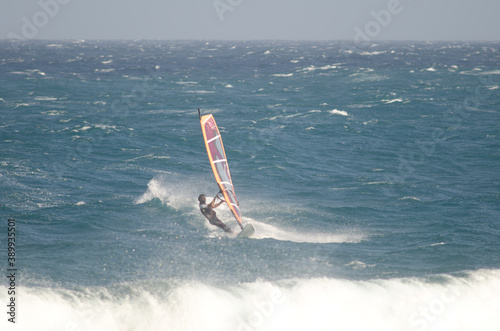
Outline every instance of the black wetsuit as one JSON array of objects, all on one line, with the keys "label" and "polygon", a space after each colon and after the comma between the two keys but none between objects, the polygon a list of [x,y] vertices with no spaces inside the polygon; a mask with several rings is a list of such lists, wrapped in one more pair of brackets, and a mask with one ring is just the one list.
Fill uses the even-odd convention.
[{"label": "black wetsuit", "polygon": [[210,224],[214,225],[222,229],[226,232],[232,232],[230,228],[217,218],[216,213],[211,206],[204,203],[200,203],[199,207],[202,214],[208,219]]}]

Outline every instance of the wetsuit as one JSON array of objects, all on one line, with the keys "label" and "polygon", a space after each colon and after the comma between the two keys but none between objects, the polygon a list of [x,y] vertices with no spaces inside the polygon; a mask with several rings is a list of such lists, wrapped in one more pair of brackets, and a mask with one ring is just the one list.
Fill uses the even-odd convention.
[{"label": "wetsuit", "polygon": [[216,213],[211,206],[204,203],[200,203],[199,207],[202,214],[208,219],[210,224],[214,225],[222,229],[226,232],[233,232],[230,228],[217,218]]}]

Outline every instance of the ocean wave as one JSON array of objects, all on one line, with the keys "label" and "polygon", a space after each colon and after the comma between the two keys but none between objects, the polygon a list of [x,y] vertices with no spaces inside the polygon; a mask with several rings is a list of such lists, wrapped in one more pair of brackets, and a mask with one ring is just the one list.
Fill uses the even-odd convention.
[{"label": "ocean wave", "polygon": [[328,65],[320,67],[319,67],[312,65],[305,67],[296,71],[300,72],[310,72],[318,70],[324,70],[337,69],[339,64],[336,64],[332,65]]},{"label": "ocean wave", "polygon": [[397,102],[403,102],[405,101],[401,98],[397,98],[395,99],[389,99],[391,100],[387,99],[381,100],[381,101],[386,103],[387,104],[391,104]]},{"label": "ocean wave", "polygon": [[95,69],[94,72],[97,73],[110,73],[115,71],[117,70],[113,68],[110,68],[106,69]]},{"label": "ocean wave", "polygon": [[292,77],[293,75],[293,73],[289,73],[287,74],[276,74],[270,75],[273,77]]},{"label": "ocean wave", "polygon": [[[92,129],[99,129],[107,131],[108,133],[114,131],[120,131],[120,129],[115,125],[95,124],[86,124],[84,125],[79,125],[74,128],[71,132],[77,133],[85,131]],[[130,127],[129,130],[133,130]]]},{"label": "ocean wave", "polygon": [[332,109],[334,110],[329,111],[329,113],[334,115],[349,116],[349,114],[345,111],[336,109]]},{"label": "ocean wave", "polygon": [[[190,178],[165,171],[165,173],[156,176],[148,182],[146,191],[139,197],[135,201],[136,204],[144,204],[156,199],[160,200],[163,204],[177,210],[181,210],[191,214],[198,213],[197,197],[201,194],[206,194],[207,200],[211,199],[209,187],[213,187],[209,183],[197,178]],[[218,210],[225,210],[225,206],[221,206]],[[147,155],[144,157],[151,157],[151,155]],[[227,211],[230,209],[226,207]]]},{"label": "ocean wave", "polygon": [[34,99],[38,101],[54,101],[58,100],[58,98],[47,96],[36,96]]},{"label": "ocean wave", "polygon": [[[496,331],[500,325],[500,270],[478,270],[459,275],[438,275],[427,278],[408,278],[376,279],[361,281],[331,278],[286,279],[273,282],[260,280],[232,285],[208,285],[198,281],[180,280],[146,280],[103,287],[89,287],[77,289],[69,289],[38,287],[21,287],[22,299],[18,303],[19,314],[14,325],[3,318],[0,322],[3,330],[107,330],[162,330],[185,331],[212,330],[223,331],[278,330],[353,330],[414,331],[435,330],[446,331],[467,330]],[[7,302],[7,287],[0,286],[0,302]]]},{"label": "ocean wave", "polygon": [[[361,72],[362,73],[356,73],[349,76],[352,80],[352,82],[356,83],[367,82],[373,82],[385,80],[389,79],[389,77],[383,75],[373,74]],[[370,72],[373,70],[369,70],[366,72]]]},{"label": "ocean wave", "polygon": [[211,94],[215,93],[215,91],[199,90],[189,90],[185,91],[182,91],[186,93],[203,94]]}]

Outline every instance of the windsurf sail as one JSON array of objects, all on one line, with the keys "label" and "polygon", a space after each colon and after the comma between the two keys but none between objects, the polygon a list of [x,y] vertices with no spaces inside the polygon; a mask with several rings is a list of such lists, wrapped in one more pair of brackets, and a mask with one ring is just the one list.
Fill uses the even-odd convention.
[{"label": "windsurf sail", "polygon": [[199,108],[198,111],[202,130],[207,152],[214,175],[217,182],[227,204],[242,229],[241,214],[238,201],[236,197],[234,188],[230,173],[226,156],[221,136],[213,115],[209,114],[201,116]]}]

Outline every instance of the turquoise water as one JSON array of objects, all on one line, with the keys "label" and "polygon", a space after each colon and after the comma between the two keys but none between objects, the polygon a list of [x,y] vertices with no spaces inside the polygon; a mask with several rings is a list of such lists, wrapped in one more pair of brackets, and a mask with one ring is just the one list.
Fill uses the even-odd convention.
[{"label": "turquoise water", "polygon": [[[259,42],[51,41],[0,42],[1,201],[3,257],[0,302],[8,304],[7,218],[16,218],[17,308],[16,326],[8,322],[6,313],[0,322],[7,330],[304,330],[498,330],[500,326],[500,240],[500,47],[498,43],[383,43],[357,48],[341,42]],[[257,230],[253,240],[235,240],[207,222],[198,210],[197,199],[200,192],[212,197],[218,190],[209,166],[196,108],[214,115],[221,131],[244,223],[253,223]],[[219,207],[219,218],[235,229],[239,228],[227,208]]]}]

